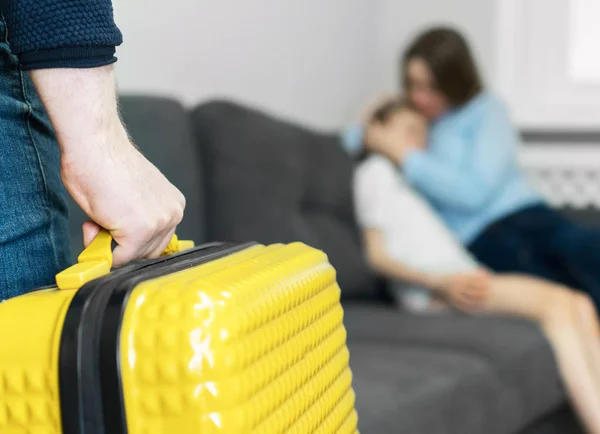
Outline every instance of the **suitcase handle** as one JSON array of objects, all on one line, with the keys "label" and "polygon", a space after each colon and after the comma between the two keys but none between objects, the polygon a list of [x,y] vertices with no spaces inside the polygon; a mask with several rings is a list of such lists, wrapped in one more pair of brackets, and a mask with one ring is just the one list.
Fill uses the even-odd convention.
[{"label": "suitcase handle", "polygon": [[[113,263],[112,246],[113,239],[109,231],[102,229],[90,244],[78,257],[78,263],[70,267],[56,275],[56,283],[59,289],[64,290],[76,290],[88,282],[109,273]],[[174,234],[171,240],[161,256],[169,255],[194,247],[194,241],[180,240]]]}]

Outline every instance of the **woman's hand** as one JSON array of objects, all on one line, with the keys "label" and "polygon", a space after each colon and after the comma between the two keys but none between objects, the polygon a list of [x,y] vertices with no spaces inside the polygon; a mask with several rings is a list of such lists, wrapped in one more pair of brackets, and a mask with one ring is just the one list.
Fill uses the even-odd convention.
[{"label": "woman's hand", "polygon": [[411,139],[408,132],[403,133],[380,122],[372,122],[367,125],[365,133],[365,147],[366,151],[380,154],[390,159],[394,164],[399,165],[403,163],[406,153],[415,148],[411,143]]},{"label": "woman's hand", "polygon": [[489,294],[490,276],[489,272],[482,270],[469,273],[462,273],[454,274],[442,277],[438,285],[438,292],[443,296],[455,307],[461,310],[468,311],[480,310],[484,306]]}]

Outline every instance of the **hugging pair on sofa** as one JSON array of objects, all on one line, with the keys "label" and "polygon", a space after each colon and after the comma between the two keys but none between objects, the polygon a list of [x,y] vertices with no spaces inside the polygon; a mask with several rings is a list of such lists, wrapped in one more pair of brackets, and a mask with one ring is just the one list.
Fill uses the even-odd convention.
[{"label": "hugging pair on sofa", "polygon": [[403,57],[404,84],[407,102],[391,100],[375,111],[366,128],[354,128],[344,135],[343,145],[349,152],[368,151],[355,173],[354,188],[357,219],[362,230],[366,256],[373,271],[395,282],[394,295],[400,305],[413,312],[428,313],[453,307],[476,313],[499,313],[524,317],[536,321],[544,331],[554,350],[567,389],[582,421],[590,432],[600,433],[600,327],[594,303],[598,306],[600,285],[600,231],[576,225],[549,207],[529,185],[516,162],[518,135],[502,102],[484,88],[465,40],[452,29],[433,29],[418,37]]},{"label": "hugging pair on sofa", "polygon": [[[598,338],[598,318],[592,302],[585,296],[565,286],[525,274],[496,273],[478,262],[438,216],[430,204],[408,182],[405,175],[390,157],[368,152],[362,155],[354,175],[354,191],[357,220],[362,230],[366,257],[373,271],[393,282],[393,296],[403,309],[419,314],[433,313],[455,308],[474,313],[499,313],[526,317],[539,323],[551,344],[561,367],[563,379],[583,422],[591,432],[598,432],[598,389],[600,377],[600,342]],[[423,116],[403,100],[389,102],[375,111],[372,121],[385,130],[392,146],[402,146],[402,141],[409,141],[415,148],[426,152],[427,124]]]}]

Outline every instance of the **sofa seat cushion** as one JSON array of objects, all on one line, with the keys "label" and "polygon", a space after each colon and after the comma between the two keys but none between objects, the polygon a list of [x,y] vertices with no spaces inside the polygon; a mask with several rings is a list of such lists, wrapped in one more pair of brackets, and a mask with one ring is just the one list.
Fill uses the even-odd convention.
[{"label": "sofa seat cushion", "polygon": [[550,346],[538,328],[531,322],[516,318],[494,317],[477,317],[460,314],[451,314],[420,316],[399,313],[391,309],[345,305],[345,323],[348,330],[349,341],[359,343],[368,342],[400,349],[416,347],[438,351],[446,351],[475,357],[488,363],[497,379],[504,387],[504,393],[510,397],[509,401],[515,404],[514,411],[503,413],[502,421],[515,429],[520,429],[560,406],[565,400],[564,391]]},{"label": "sofa seat cushion", "polygon": [[360,432],[384,434],[390,433],[415,434],[490,434],[511,432],[511,422],[500,417],[499,410],[513,414],[518,411],[492,366],[483,359],[467,353],[415,346],[397,346],[351,341],[350,347],[359,422]]}]

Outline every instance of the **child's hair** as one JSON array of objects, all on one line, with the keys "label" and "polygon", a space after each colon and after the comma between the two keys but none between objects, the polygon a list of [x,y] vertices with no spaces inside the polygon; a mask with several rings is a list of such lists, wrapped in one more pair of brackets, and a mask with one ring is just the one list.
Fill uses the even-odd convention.
[{"label": "child's hair", "polygon": [[385,123],[392,115],[401,110],[413,110],[413,108],[408,101],[402,98],[396,98],[386,102],[374,111],[371,121],[380,122]]},{"label": "child's hair", "polygon": [[[388,121],[392,115],[396,113],[401,110],[415,110],[406,99],[402,98],[395,98],[385,102],[374,111],[370,120],[372,122],[379,122],[384,123]],[[358,161],[364,161],[371,153],[365,150],[360,153],[358,157]],[[363,146],[363,150],[367,147]]]}]

